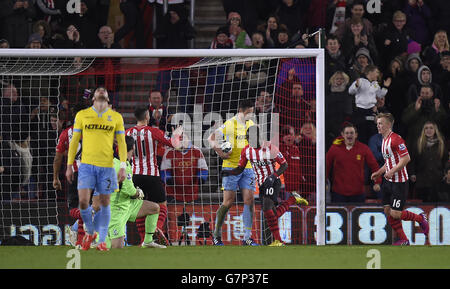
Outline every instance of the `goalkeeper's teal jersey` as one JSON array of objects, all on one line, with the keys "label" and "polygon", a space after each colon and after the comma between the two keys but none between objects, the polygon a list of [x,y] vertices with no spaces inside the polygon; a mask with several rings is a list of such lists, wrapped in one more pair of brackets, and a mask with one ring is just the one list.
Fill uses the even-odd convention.
[{"label": "goalkeeper's teal jersey", "polygon": [[[112,194],[110,199],[111,209],[119,209],[125,211],[129,210],[130,202],[130,197],[136,195],[136,189],[132,180],[132,169],[131,165],[127,160],[126,173],[126,177],[122,184],[120,189],[118,189]],[[113,162],[116,173],[118,173],[120,166],[120,160],[114,158]]]}]

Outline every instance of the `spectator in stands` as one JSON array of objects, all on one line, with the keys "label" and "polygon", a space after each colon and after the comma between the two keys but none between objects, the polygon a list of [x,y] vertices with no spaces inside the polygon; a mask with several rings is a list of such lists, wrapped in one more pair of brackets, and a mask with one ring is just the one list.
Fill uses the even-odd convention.
[{"label": "spectator in stands", "polygon": [[35,33],[30,35],[27,45],[26,44],[25,48],[38,49],[45,48],[42,43],[42,39],[40,35],[41,34]]},{"label": "spectator in stands", "polygon": [[13,140],[5,140],[7,139],[0,140],[0,185],[1,191],[0,196],[0,200],[10,200],[18,198],[22,190],[22,186],[29,183],[31,173],[32,159],[29,144],[29,138],[28,133],[17,131]]},{"label": "spectator in stands", "polygon": [[115,39],[118,43],[126,36],[133,31],[134,38],[136,42],[134,47],[140,49],[145,48],[144,22],[140,8],[140,3],[143,1],[137,0],[121,0],[120,3],[120,10],[123,14],[125,23],[116,31],[115,35]]},{"label": "spectator in stands", "polygon": [[360,0],[356,0],[352,2],[352,3],[349,7],[351,10],[351,15],[350,17],[345,19],[344,23],[341,23],[335,33],[336,36],[341,40],[342,40],[344,35],[347,31],[351,30],[351,21],[355,19],[361,19],[363,23],[363,34],[366,35],[372,35],[373,31],[373,26],[371,22],[366,18],[364,18],[365,9],[365,5],[364,1]]},{"label": "spectator in stands", "polygon": [[155,33],[154,31],[154,36],[157,41],[157,48],[162,49],[185,49],[189,48],[188,41],[194,39],[196,35],[196,32],[194,28],[188,20],[185,9],[181,8],[178,6],[171,6],[168,11],[162,24],[157,27]]},{"label": "spectator in stands", "polygon": [[[395,119],[401,119],[402,114],[406,104],[408,102],[407,95],[404,89],[408,87],[408,81],[407,76],[404,71],[404,65],[401,58],[397,57],[393,59],[388,67],[384,77],[392,79],[391,84],[387,93],[385,97],[385,101],[387,110],[393,114]],[[399,121],[394,123],[394,130],[401,135],[405,135],[405,129],[402,123]]]},{"label": "spectator in stands", "polygon": [[416,83],[417,79],[417,72],[418,70],[423,64],[419,53],[411,53],[413,54],[409,54],[405,62],[405,70],[407,78],[407,83],[406,87],[410,87],[413,83]]},{"label": "spectator in stands", "polygon": [[149,126],[158,128],[163,131],[167,130],[166,124],[166,120],[170,122],[171,118],[168,114],[167,107],[163,103],[163,97],[160,91],[155,90],[151,92],[149,98],[149,107],[148,107],[150,115]]},{"label": "spectator in stands", "polygon": [[441,87],[442,91],[442,95],[441,102],[444,107],[449,114],[450,110],[450,51],[445,51],[440,54],[440,65],[432,74],[437,76],[435,82]]},{"label": "spectator in stands", "polygon": [[408,44],[413,38],[413,33],[406,26],[407,17],[404,13],[400,11],[396,11],[393,16],[392,21],[387,28],[383,33],[383,47],[381,50],[382,60],[381,67],[387,67],[391,60],[398,56],[401,57],[406,57],[408,49]]},{"label": "spectator in stands", "polygon": [[4,0],[0,2],[0,35],[2,35],[9,41],[11,48],[24,48],[32,31],[29,22],[37,15],[34,6],[34,1],[30,0]]},{"label": "spectator in stands", "polygon": [[432,14],[430,9],[428,5],[422,0],[408,0],[403,10],[407,17],[407,21],[406,26],[410,31],[414,31],[414,40],[419,43],[423,46],[428,45],[431,41],[431,34],[430,29],[432,29],[431,25],[432,19]]},{"label": "spectator in stands", "polygon": [[354,124],[358,128],[360,141],[367,145],[369,137],[376,133],[375,117],[377,98],[384,98],[388,91],[388,88],[391,83],[391,79],[389,78],[384,81],[381,88],[378,82],[380,74],[379,69],[373,65],[368,65],[365,70],[365,78],[359,78],[353,82],[348,91],[351,95],[355,95],[355,103],[356,109],[353,116]]},{"label": "spectator in stands", "polygon": [[449,42],[447,32],[444,30],[439,30],[434,34],[434,39],[432,44],[424,49],[422,53],[422,58],[424,65],[427,65],[431,70],[435,70],[439,66],[440,58],[440,53],[450,50]]},{"label": "spectator in stands", "polygon": [[312,197],[311,194],[315,194],[316,190],[316,170],[316,166],[315,162],[316,158],[316,129],[315,125],[311,122],[304,122],[300,129],[300,133],[298,138],[299,144],[298,142],[299,149],[302,155],[300,159],[301,163],[301,170],[302,176],[300,177],[301,181],[301,186],[302,196],[304,193],[309,201]]},{"label": "spectator in stands", "polygon": [[228,15],[227,20],[227,24],[229,29],[230,35],[230,39],[234,42],[235,48],[247,48],[251,47],[252,43],[251,39],[246,31],[243,27],[241,16],[236,12],[230,12]]},{"label": "spectator in stands", "polygon": [[416,101],[408,105],[404,111],[402,116],[402,120],[404,124],[408,127],[408,132],[406,140],[409,145],[416,141],[419,137],[425,122],[430,120],[437,124],[439,128],[443,126],[444,122],[447,118],[446,112],[442,106],[440,101],[438,98],[434,98],[433,90],[431,86],[427,85],[423,85],[420,90],[420,94]]},{"label": "spectator in stands", "polygon": [[52,32],[50,26],[47,22],[43,20],[38,20],[40,21],[35,22],[33,26],[33,33],[38,33],[40,36],[42,40],[41,45],[42,43],[42,48],[52,48]]},{"label": "spectator in stands", "polygon": [[450,2],[446,0],[436,0],[432,1],[427,1],[431,8],[433,17],[433,21],[432,25],[433,27],[432,31],[437,31],[441,29],[445,31],[450,31]]},{"label": "spectator in stands", "polygon": [[276,40],[275,44],[275,48],[288,48],[290,44],[290,33],[288,29],[287,29],[285,25],[280,25],[280,26],[277,32]]},{"label": "spectator in stands", "polygon": [[410,163],[408,165],[408,170],[411,182],[415,184],[414,190],[417,198],[422,200],[424,202],[434,202],[438,201],[436,189],[436,185],[442,180],[444,168],[449,159],[448,149],[447,148],[443,137],[436,124],[431,121],[426,121],[418,139],[413,143]]},{"label": "spectator in stands", "polygon": [[198,200],[199,196],[199,189],[202,183],[206,183],[208,176],[208,167],[204,156],[201,150],[191,144],[188,140],[181,150],[171,149],[166,149],[161,164],[161,179],[165,184],[168,200],[174,199],[178,202],[185,203],[189,203]]},{"label": "spectator in stands", "polygon": [[280,145],[280,151],[286,159],[288,164],[288,168],[286,170],[283,174],[285,183],[285,188],[286,192],[296,192],[300,191],[300,185],[302,180],[298,177],[302,175],[301,170],[301,156],[299,148],[295,142],[296,138],[295,131],[294,127],[290,126],[284,126],[281,130],[282,141]]},{"label": "spectator in stands", "polygon": [[376,45],[372,35],[368,34],[363,30],[364,26],[363,21],[359,18],[352,18],[350,22],[350,29],[346,30],[342,38],[342,45],[346,61],[349,62],[352,58],[358,51],[361,48],[366,48],[369,52],[373,62],[377,63],[378,53]]},{"label": "spectator in stands", "polygon": [[365,76],[364,72],[367,66],[369,65],[373,65],[374,63],[371,57],[369,50],[365,48],[360,48],[356,53],[354,58],[352,61],[351,67],[348,70],[350,78],[350,82],[352,83],[357,79]]},{"label": "spectator in stands", "polygon": [[[365,171],[365,164],[369,167],[372,172],[376,172],[379,168],[378,164],[370,149],[366,144],[362,143],[357,140],[358,135],[356,127],[349,123],[342,127],[341,133],[342,139],[336,140],[326,154],[326,179],[332,178],[331,181],[332,186],[331,190],[332,202],[337,203],[364,203],[366,198],[364,186],[366,182]],[[380,191],[381,177],[378,178],[372,189],[377,192]]]},{"label": "spectator in stands", "polygon": [[262,89],[256,98],[255,107],[254,111],[257,123],[261,124],[263,129],[267,129],[267,140],[271,140],[271,136],[272,122],[274,121],[272,117],[273,113],[278,114],[278,109],[274,105],[272,96],[268,90]]},{"label": "spectator in stands", "polygon": [[3,48],[10,48],[10,47],[9,43],[7,39],[0,39],[0,49]]},{"label": "spectator in stands", "polygon": [[349,77],[344,71],[336,71],[331,77],[328,83],[329,85],[326,91],[325,104],[325,113],[326,147],[329,147],[334,139],[340,135],[341,131],[341,126],[344,121],[350,120],[353,113],[353,101],[352,96],[348,93]]},{"label": "spectator in stands", "polygon": [[93,9],[94,4],[86,0],[81,0],[80,3],[80,13],[75,13],[65,17],[65,23],[69,23],[74,25],[78,30],[80,34],[81,42],[85,44],[85,48],[96,48],[97,42],[97,34],[99,26],[97,25],[95,12]]},{"label": "spectator in stands", "polygon": [[304,91],[301,82],[297,80],[298,81],[294,81],[289,85],[285,87],[289,90],[288,94],[284,93],[279,95],[279,99],[277,100],[278,108],[280,112],[280,123],[284,125],[290,125],[297,128],[303,123],[306,122],[313,121],[310,112],[311,105],[304,97]]},{"label": "spectator in stands", "polygon": [[235,48],[234,43],[230,38],[230,34],[228,29],[229,28],[225,26],[223,27],[219,27],[217,31],[216,30],[216,35],[212,42],[211,43],[210,48],[213,49],[231,49]]},{"label": "spectator in stands", "polygon": [[442,202],[446,203],[450,201],[450,162],[448,162],[444,171],[444,177],[439,183],[436,187],[437,201],[438,202]]},{"label": "spectator in stands", "polygon": [[436,98],[443,99],[442,91],[440,85],[433,81],[432,76],[432,72],[428,66],[422,65],[417,72],[417,77],[415,83],[410,86],[408,90],[408,104],[415,102],[417,98],[420,93],[420,90],[423,85],[427,85],[432,87],[433,92],[433,96]]},{"label": "spectator in stands", "polygon": [[55,39],[54,44],[54,48],[67,49],[78,49],[85,48],[84,44],[81,40],[81,35],[76,26],[72,24],[68,24],[66,29],[66,33],[63,35],[63,39]]},{"label": "spectator in stands", "polygon": [[276,12],[281,24],[285,24],[289,32],[293,34],[300,32],[301,33],[306,31],[306,16],[308,11],[309,1],[289,0],[282,0],[282,2],[280,3]]},{"label": "spectator in stands", "polygon": [[325,49],[326,47],[325,58],[325,81],[328,82],[330,78],[335,72],[340,71],[346,71],[346,60],[343,52],[342,52],[340,43],[337,37],[331,34],[327,39]]},{"label": "spectator in stands", "polygon": [[266,48],[266,45],[263,33],[258,31],[255,31],[251,36],[252,44],[251,48],[255,48],[259,49]]},{"label": "spectator in stands", "polygon": [[100,27],[100,28],[97,35],[98,38],[96,48],[114,49],[118,49],[122,48],[120,44],[116,41],[115,40],[113,32],[110,26],[104,26]]},{"label": "spectator in stands", "polygon": [[[24,125],[28,125],[30,121],[29,120],[29,109],[30,103],[29,99],[24,97],[20,95],[17,89],[13,83],[0,83],[3,84],[2,90],[2,96],[0,100],[0,117],[2,138],[5,140],[11,140],[18,139],[18,136],[14,134],[22,131],[22,129],[25,129]],[[30,129],[28,127],[27,131]]]},{"label": "spectator in stands", "polygon": [[277,31],[279,27],[279,21],[278,17],[274,14],[269,15],[269,16],[264,24],[258,26],[257,29],[258,31],[262,32],[265,37],[267,47],[271,48],[275,47],[275,45],[277,37]]}]

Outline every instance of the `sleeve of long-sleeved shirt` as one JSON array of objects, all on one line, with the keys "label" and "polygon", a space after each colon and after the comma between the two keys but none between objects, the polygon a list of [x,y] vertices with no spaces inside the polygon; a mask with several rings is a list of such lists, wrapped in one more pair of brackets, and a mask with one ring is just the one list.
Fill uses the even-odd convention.
[{"label": "sleeve of long-sleeved shirt", "polygon": [[124,122],[122,117],[119,113],[118,121],[115,132],[118,148],[119,158],[121,162],[126,162],[127,160],[127,146],[125,140],[125,133]]},{"label": "sleeve of long-sleeved shirt", "polygon": [[356,81],[354,81],[349,88],[348,92],[350,93],[348,94],[355,95],[358,91],[359,87],[356,86]]},{"label": "sleeve of long-sleeved shirt", "polygon": [[335,151],[334,146],[331,146],[331,147],[326,154],[326,179],[328,179],[329,178],[331,169],[333,165],[335,155]]}]

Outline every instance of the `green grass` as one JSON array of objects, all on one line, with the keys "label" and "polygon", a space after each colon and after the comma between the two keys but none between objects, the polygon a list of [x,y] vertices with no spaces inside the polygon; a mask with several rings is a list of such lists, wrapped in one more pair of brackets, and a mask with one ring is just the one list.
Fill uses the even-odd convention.
[{"label": "green grass", "polygon": [[[137,247],[130,247],[103,252],[99,252],[92,249],[88,251],[80,251],[81,269],[98,268],[120,268],[193,269],[298,269],[306,268],[315,269],[365,269],[370,259],[367,255],[368,250],[377,249],[380,253],[380,263],[382,269],[430,269],[443,268],[450,269],[450,246],[413,246],[407,247],[385,246],[301,246],[271,247],[264,246],[254,247],[230,246],[221,247],[207,246],[195,246],[170,247],[166,249],[144,249]],[[27,247],[0,246],[0,269],[9,268],[23,268],[64,269],[70,258],[66,257],[67,252],[73,248],[66,246],[49,246]]]}]

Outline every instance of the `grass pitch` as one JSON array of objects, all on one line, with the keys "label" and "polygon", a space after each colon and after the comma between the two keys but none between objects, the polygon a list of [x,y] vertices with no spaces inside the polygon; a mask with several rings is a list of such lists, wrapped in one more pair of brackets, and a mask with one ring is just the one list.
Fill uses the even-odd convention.
[{"label": "grass pitch", "polygon": [[[226,269],[365,269],[374,256],[367,253],[372,249],[379,250],[379,261],[381,269],[450,269],[450,246],[411,246],[407,247],[391,246],[332,246],[292,245],[283,247],[272,247],[262,246],[254,247],[232,246],[217,247],[211,246],[174,246],[163,249],[140,248],[136,246],[102,252],[92,249],[88,251],[80,251],[80,269]],[[67,256],[68,252],[74,248],[67,246],[0,246],[0,269],[65,269],[72,256]]]}]

